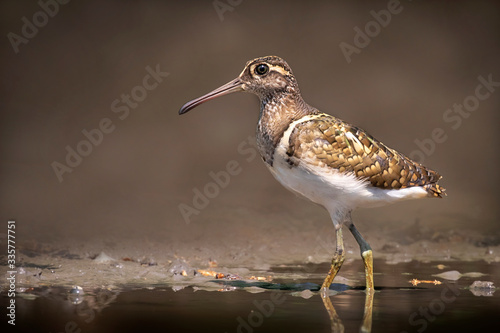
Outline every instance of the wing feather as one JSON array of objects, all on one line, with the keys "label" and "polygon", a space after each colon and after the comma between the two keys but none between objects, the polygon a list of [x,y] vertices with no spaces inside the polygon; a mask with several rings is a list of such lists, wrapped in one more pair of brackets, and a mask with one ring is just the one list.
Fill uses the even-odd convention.
[{"label": "wing feather", "polygon": [[330,115],[320,114],[308,120],[297,124],[290,135],[289,144],[287,151],[291,163],[310,163],[322,167],[335,169],[341,172],[351,173],[359,178],[368,180],[372,186],[385,189],[397,189],[418,186],[425,188],[430,196],[441,197],[445,194],[445,189],[436,183],[442,177],[436,172],[409,158],[393,149],[388,147],[361,129],[344,122]]}]

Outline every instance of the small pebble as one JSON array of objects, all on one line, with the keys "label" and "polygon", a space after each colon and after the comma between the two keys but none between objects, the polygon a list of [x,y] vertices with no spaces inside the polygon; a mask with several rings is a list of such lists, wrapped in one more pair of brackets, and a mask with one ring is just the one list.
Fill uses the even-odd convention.
[{"label": "small pebble", "polygon": [[109,256],[103,252],[101,252],[98,256],[94,258],[94,262],[101,264],[104,263],[108,263],[116,261],[115,259]]},{"label": "small pebble", "polygon": [[494,282],[486,281],[474,281],[469,287],[469,289],[474,296],[493,296],[494,293],[496,288],[495,287],[493,283]]},{"label": "small pebble", "polygon": [[83,302],[84,296],[83,297],[84,292],[82,287],[74,285],[69,291],[69,293],[68,298],[72,304],[79,304]]}]

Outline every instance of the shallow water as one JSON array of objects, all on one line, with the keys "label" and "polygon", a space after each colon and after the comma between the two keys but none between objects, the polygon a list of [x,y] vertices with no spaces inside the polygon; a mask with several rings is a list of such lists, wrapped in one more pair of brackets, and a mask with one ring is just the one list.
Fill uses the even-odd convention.
[{"label": "shallow water", "polygon": [[[82,294],[75,294],[65,287],[43,287],[20,293],[16,300],[16,325],[13,331],[26,332],[193,332],[267,332],[286,331],[325,332],[337,331],[358,332],[362,326],[366,296],[363,286],[361,261],[356,261],[343,267],[344,283],[333,283],[330,299],[338,318],[332,323],[318,291],[321,282],[317,273],[327,270],[327,265],[302,266],[283,266],[271,268],[271,272],[284,276],[303,276],[295,280],[279,279],[268,282],[208,279],[207,283],[198,285],[154,285],[147,288],[130,285],[112,289],[101,288],[86,291]],[[375,275],[376,291],[373,301],[371,332],[468,332],[475,330],[482,332],[490,331],[500,323],[500,293],[493,290],[479,290],[474,293],[467,288],[476,280],[490,281],[499,286],[500,264],[480,262],[451,262],[440,268],[434,263],[415,262],[390,265],[376,260],[376,271],[385,273]],[[463,276],[456,281],[446,280],[432,275],[457,269],[461,273],[483,273],[481,277],[471,277]],[[433,281],[438,280],[441,284],[424,283],[414,286],[408,281],[414,278]],[[7,306],[9,300],[4,293],[1,306]],[[308,275],[303,272],[314,272]]]}]

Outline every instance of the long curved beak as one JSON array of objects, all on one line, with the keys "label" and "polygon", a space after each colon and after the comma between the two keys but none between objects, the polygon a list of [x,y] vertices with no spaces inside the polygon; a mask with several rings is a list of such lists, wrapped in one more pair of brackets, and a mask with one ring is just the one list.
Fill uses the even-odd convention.
[{"label": "long curved beak", "polygon": [[234,92],[243,91],[243,82],[239,79],[241,78],[237,78],[210,92],[209,93],[184,104],[179,111],[179,115],[186,113],[192,109],[205,102],[213,99],[217,97],[225,95]]}]

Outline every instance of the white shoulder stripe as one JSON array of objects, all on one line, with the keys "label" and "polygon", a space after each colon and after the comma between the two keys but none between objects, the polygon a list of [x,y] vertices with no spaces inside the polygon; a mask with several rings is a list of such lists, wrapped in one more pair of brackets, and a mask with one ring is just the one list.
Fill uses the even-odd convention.
[{"label": "white shoulder stripe", "polygon": [[293,131],[296,127],[299,124],[316,119],[320,118],[324,114],[317,114],[315,115],[307,115],[297,120],[293,121],[285,131],[280,141],[280,143],[284,145],[286,144],[288,147],[290,137]]}]

